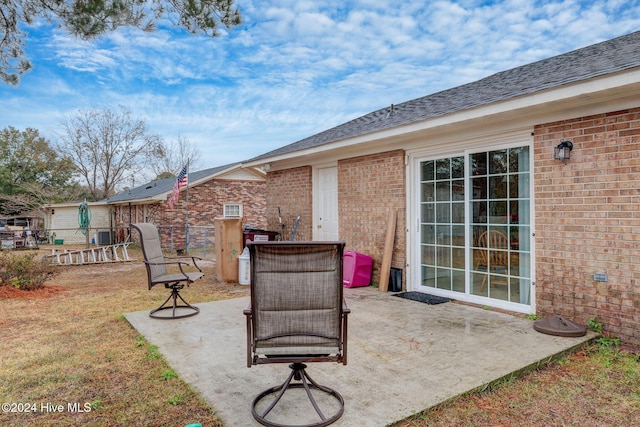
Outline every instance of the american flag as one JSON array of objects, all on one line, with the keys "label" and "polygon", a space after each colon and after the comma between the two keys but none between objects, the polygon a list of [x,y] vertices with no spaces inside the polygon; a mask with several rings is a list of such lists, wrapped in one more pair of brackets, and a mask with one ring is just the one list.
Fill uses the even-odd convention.
[{"label": "american flag", "polygon": [[180,172],[177,177],[173,187],[172,192],[167,199],[167,204],[169,209],[173,209],[174,204],[178,201],[179,197],[180,189],[188,185],[188,165],[185,165]]},{"label": "american flag", "polygon": [[182,188],[187,186],[188,182],[188,167],[189,166],[185,165],[180,172],[177,177],[176,184],[175,182],[174,188],[174,192],[176,187],[177,186],[178,191]]}]

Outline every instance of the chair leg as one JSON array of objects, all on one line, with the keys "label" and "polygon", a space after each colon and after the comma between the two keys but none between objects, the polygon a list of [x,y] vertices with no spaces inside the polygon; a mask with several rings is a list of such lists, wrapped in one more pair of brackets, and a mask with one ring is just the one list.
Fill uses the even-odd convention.
[{"label": "chair leg", "polygon": [[[344,401],[341,395],[336,391],[328,387],[320,385],[313,380],[306,372],[306,365],[302,363],[293,363],[289,366],[292,371],[283,384],[268,389],[259,394],[252,402],[252,416],[261,424],[270,427],[323,427],[331,424],[341,417],[344,411]],[[309,424],[282,424],[265,419],[276,406],[287,390],[294,388],[304,388],[307,396],[321,421]],[[312,389],[318,390],[333,398],[339,403],[339,408],[335,414],[327,419],[312,394]],[[261,414],[257,411],[256,407],[262,399],[277,392],[277,395],[268,407]],[[300,381],[300,383],[291,383],[292,380]]]},{"label": "chair leg", "polygon": [[483,291],[488,279],[489,272],[487,270],[487,275],[486,273],[483,277],[483,280],[481,285],[480,292],[482,292]]},{"label": "chair leg", "polygon": [[[164,302],[163,304],[149,313],[150,317],[158,319],[175,319],[189,317],[198,314],[200,309],[186,302],[179,292],[182,286],[168,286],[172,291],[168,298]],[[156,313],[165,310],[172,310],[171,316],[156,315]],[[176,309],[189,310],[184,314],[176,315]],[[182,304],[178,304],[178,299],[184,303]],[[168,304],[170,300],[172,302]]]}]

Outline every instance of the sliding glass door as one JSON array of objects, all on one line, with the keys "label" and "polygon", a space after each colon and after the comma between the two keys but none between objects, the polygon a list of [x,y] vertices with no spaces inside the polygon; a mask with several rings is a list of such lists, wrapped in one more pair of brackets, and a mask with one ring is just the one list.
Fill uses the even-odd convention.
[{"label": "sliding glass door", "polygon": [[419,224],[418,255],[420,259],[419,290],[455,297],[463,295],[466,300],[486,303],[486,298],[509,303],[530,305],[531,269],[531,250],[530,155],[528,146],[489,151],[471,152],[451,157],[419,160]]},{"label": "sliding glass door", "polygon": [[464,176],[465,166],[464,157],[455,157],[421,162],[421,216],[420,223],[421,227],[420,240],[422,258],[421,267],[422,285],[439,289],[461,292],[465,291],[465,181]]},{"label": "sliding glass door", "polygon": [[508,149],[471,154],[470,200],[471,204],[470,224],[472,252],[472,294],[517,303],[529,304],[530,270],[530,186],[529,153],[528,146]]}]

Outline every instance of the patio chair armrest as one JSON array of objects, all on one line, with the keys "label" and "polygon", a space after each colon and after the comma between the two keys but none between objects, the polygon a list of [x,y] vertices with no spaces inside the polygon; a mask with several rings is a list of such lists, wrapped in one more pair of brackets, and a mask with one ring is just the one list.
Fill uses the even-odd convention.
[{"label": "patio chair armrest", "polygon": [[[195,260],[200,260],[201,262],[202,258],[200,257],[195,256],[191,256],[173,257],[167,256],[166,259],[174,259],[178,260],[183,259],[191,259],[191,262],[198,271],[202,272],[202,270],[198,265]],[[188,265],[190,264],[188,263],[184,263]]]},{"label": "patio chair armrest", "polygon": [[150,265],[182,265],[190,265],[189,263],[181,262],[182,261],[168,262],[152,262],[144,261],[145,264]]},{"label": "patio chair armrest", "polygon": [[203,258],[197,256],[193,256],[190,255],[186,256],[165,256],[166,259],[195,259],[202,260]]},{"label": "patio chair armrest", "polygon": [[[171,265],[176,265],[178,266],[181,273],[184,277],[185,280],[189,280],[189,278],[188,274],[184,271],[183,266],[187,266],[191,265],[190,263],[181,261],[165,262],[158,262],[154,263],[146,261],[143,262],[147,265],[162,265],[166,266]],[[202,272],[202,270],[198,268],[198,272]]]},{"label": "patio chair armrest", "polygon": [[192,262],[196,269],[198,269],[198,271],[202,272],[202,270],[198,264],[196,263],[196,259],[198,260],[202,260],[202,258],[193,256],[191,257],[192,261]]},{"label": "patio chair armrest", "polygon": [[149,262],[145,260],[144,263],[147,265],[151,265],[155,266],[159,265],[163,265],[176,264],[173,262]]},{"label": "patio chair armrest", "polygon": [[346,304],[346,301],[343,301],[342,304],[342,308],[343,314],[348,315],[350,312],[350,310]]},{"label": "patio chair armrest", "polygon": [[[183,265],[186,266],[191,266],[191,263],[179,261],[177,263],[181,273],[186,277],[189,277],[183,269]],[[202,273],[202,270],[195,264],[195,260],[193,264],[197,270],[201,273]]]}]

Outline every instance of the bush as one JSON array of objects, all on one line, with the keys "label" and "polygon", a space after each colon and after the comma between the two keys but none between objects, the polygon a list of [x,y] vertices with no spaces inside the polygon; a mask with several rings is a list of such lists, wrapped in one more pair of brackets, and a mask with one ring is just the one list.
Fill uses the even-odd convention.
[{"label": "bush", "polygon": [[56,274],[57,270],[49,264],[46,260],[40,259],[35,259],[36,254],[19,254],[0,252],[0,286],[5,286],[9,285],[22,290],[30,290],[42,288],[45,281]]}]

